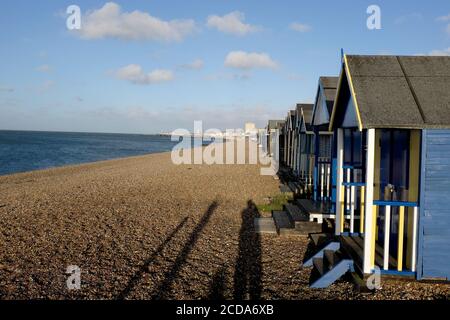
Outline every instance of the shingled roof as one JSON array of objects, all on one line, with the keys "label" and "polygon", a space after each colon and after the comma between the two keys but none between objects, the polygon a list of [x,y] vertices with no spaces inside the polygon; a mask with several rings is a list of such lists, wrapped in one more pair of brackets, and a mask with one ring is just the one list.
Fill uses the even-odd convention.
[{"label": "shingled roof", "polygon": [[312,104],[297,104],[297,107],[301,109],[301,113],[303,116],[303,117],[307,131],[311,131],[312,129],[311,125],[313,108],[315,106]]},{"label": "shingled roof", "polygon": [[[345,60],[345,71],[341,78],[346,76],[355,101],[361,128],[450,128],[450,57],[412,56],[362,56],[346,55]],[[337,111],[333,110],[332,122]]]},{"label": "shingled roof", "polygon": [[270,130],[275,129],[279,129],[284,125],[285,121],[286,120],[269,120],[268,125],[268,129]]},{"label": "shingled roof", "polygon": [[331,115],[333,107],[339,80],[339,77],[320,77],[319,79],[321,86],[322,86],[324,95],[326,99],[327,108],[329,113],[329,115]]}]

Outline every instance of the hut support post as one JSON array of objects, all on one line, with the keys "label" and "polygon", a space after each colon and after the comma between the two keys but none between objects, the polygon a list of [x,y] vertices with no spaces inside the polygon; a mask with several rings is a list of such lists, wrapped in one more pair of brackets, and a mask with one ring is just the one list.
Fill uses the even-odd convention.
[{"label": "hut support post", "polygon": [[336,169],[337,173],[336,178],[336,209],[335,230],[335,234],[340,235],[342,231],[343,219],[344,219],[343,212],[344,193],[343,186],[343,177],[344,171],[343,167],[344,147],[344,138],[343,129],[339,128],[337,130],[337,160]]},{"label": "hut support post", "polygon": [[376,144],[375,133],[375,129],[367,129],[367,151],[366,170],[365,215],[364,253],[363,262],[363,272],[367,274],[371,273],[374,266],[375,238],[376,226],[376,211],[373,204],[374,184],[375,153]]},{"label": "hut support post", "polygon": [[314,200],[317,201],[319,200],[319,174],[320,176],[319,168],[320,164],[319,163],[319,152],[320,148],[319,141],[320,141],[319,130],[316,128],[314,128],[314,175],[313,179],[314,187]]}]

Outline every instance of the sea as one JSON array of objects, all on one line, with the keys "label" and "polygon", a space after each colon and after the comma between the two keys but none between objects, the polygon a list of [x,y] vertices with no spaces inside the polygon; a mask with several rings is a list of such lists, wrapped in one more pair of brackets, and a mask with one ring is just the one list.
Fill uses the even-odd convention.
[{"label": "sea", "polygon": [[171,140],[170,136],[156,135],[128,134],[88,133],[53,132],[19,131],[0,131],[0,175],[4,175],[42,169],[100,161],[170,151],[179,143]]}]

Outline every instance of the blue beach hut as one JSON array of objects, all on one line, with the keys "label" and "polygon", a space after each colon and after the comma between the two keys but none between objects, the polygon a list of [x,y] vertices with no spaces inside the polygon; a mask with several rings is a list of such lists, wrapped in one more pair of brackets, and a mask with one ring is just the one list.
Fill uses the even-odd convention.
[{"label": "blue beach hut", "polygon": [[315,255],[317,265],[325,258],[325,250],[340,251],[345,258],[312,285],[319,288],[327,286],[347,271],[352,270],[364,278],[379,270],[382,276],[446,281],[450,280],[450,210],[447,202],[450,195],[450,57],[368,56],[345,55],[338,88],[330,120],[329,129],[334,132],[336,139],[336,215],[335,234],[338,240],[330,243],[328,248]]}]

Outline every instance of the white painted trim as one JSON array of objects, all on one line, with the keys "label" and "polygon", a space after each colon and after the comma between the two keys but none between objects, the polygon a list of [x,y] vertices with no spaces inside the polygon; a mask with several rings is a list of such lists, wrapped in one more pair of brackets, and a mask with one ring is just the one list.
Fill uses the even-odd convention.
[{"label": "white painted trim", "polygon": [[341,193],[343,178],[343,167],[344,145],[344,136],[342,128],[337,128],[337,161],[336,168],[337,172],[336,191],[336,209],[335,232],[336,235],[340,235],[342,230],[340,230],[342,215],[342,207],[340,202],[341,200]]},{"label": "white painted trim", "polygon": [[375,129],[367,129],[367,138],[366,181],[366,190],[365,197],[366,195],[365,206],[365,214],[364,221],[365,225],[364,246],[363,268],[363,272],[366,274],[370,274],[374,266],[373,265],[371,259],[372,253],[375,249],[372,241],[375,231],[372,224],[373,219],[374,215],[373,208],[374,179],[375,155]]},{"label": "white painted trim", "polygon": [[325,164],[322,163],[318,166],[320,166],[320,190],[321,200],[325,199],[324,198],[324,168]]},{"label": "white painted trim", "polygon": [[351,186],[350,190],[351,192],[350,199],[351,197],[350,204],[350,233],[354,233],[354,221],[355,213],[354,215],[355,207],[355,186]]},{"label": "white painted trim", "polygon": [[385,216],[384,237],[384,252],[383,259],[384,257],[383,269],[388,271],[389,267],[389,257],[390,237],[390,233],[391,213],[391,206],[386,206],[385,209]]},{"label": "white painted trim", "polygon": [[327,198],[330,199],[331,199],[331,189],[330,185],[331,186],[330,182],[331,178],[331,164],[328,164],[327,167]]},{"label": "white painted trim", "polygon": [[[350,210],[350,188],[348,185],[346,188],[346,200],[347,198],[346,205],[346,209],[349,210]],[[351,170],[349,167],[347,170],[346,182],[349,183],[351,182]]]}]

